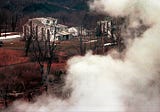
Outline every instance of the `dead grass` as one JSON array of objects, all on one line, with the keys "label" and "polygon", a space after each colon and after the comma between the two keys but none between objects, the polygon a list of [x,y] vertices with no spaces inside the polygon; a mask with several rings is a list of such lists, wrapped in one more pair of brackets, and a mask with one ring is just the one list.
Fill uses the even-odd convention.
[{"label": "dead grass", "polygon": [[0,61],[1,59],[0,63],[0,67],[9,65],[14,64],[26,62],[28,61],[28,58],[24,57],[23,54],[24,56],[23,51],[18,50],[14,50],[8,49],[0,48]]},{"label": "dead grass", "polygon": [[[41,76],[39,70],[39,66],[35,63],[27,63],[29,64],[24,64],[12,66],[1,68],[0,69],[0,85],[5,85],[10,84],[8,85],[13,86],[15,84],[21,84],[23,83],[25,87],[25,89],[29,89],[30,87],[34,87],[39,85],[41,81]],[[15,89],[12,87],[10,87],[10,89]],[[33,81],[35,85],[31,85],[33,84]]]},{"label": "dead grass", "polygon": [[24,49],[25,43],[24,41],[20,41],[19,39],[14,39],[12,40],[7,40],[9,41],[5,40],[4,43],[3,49],[4,48],[9,48],[7,47],[11,48]]}]

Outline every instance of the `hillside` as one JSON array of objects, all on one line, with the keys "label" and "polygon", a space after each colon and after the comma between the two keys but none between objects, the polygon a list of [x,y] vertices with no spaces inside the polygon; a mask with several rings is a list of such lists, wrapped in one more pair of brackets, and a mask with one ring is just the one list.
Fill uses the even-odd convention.
[{"label": "hillside", "polygon": [[86,11],[88,10],[87,1],[85,0],[59,0],[61,1],[57,0],[1,0],[0,3],[1,4],[0,7],[1,9],[8,10],[12,12],[19,11],[20,13],[29,14],[33,13],[33,12],[50,13],[64,11]]},{"label": "hillside", "polygon": [[89,11],[88,3],[87,5],[88,0],[0,0],[0,25],[3,27],[6,20],[8,24],[12,24],[13,25],[11,29],[14,31],[15,28],[16,30],[15,26],[20,27],[17,29],[21,29],[21,27],[29,18],[38,17],[46,17],[48,16],[58,18],[59,22],[70,26],[78,26],[82,25],[89,28],[94,26],[98,18],[100,18],[102,17]]}]

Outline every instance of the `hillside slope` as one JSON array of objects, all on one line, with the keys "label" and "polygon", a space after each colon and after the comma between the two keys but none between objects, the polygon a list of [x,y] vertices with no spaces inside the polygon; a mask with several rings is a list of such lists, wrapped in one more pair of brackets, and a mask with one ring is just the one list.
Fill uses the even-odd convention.
[{"label": "hillside slope", "polygon": [[[4,26],[5,22],[8,21],[10,22],[7,24],[12,24],[14,21],[13,27],[16,26],[20,28],[16,28],[21,30],[21,26],[30,18],[37,17],[53,17],[58,18],[59,22],[70,26],[78,26],[82,25],[89,28],[95,25],[92,24],[95,24],[97,20],[97,18],[102,18],[96,14],[89,11],[88,2],[90,0],[0,0],[0,25],[3,26]],[[18,18],[18,23],[17,21]]]}]

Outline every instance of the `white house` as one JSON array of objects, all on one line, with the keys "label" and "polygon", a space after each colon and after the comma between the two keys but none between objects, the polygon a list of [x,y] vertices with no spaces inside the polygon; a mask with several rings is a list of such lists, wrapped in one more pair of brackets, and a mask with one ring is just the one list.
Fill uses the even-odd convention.
[{"label": "white house", "polygon": [[[23,30],[23,37],[26,39],[32,34],[34,40],[34,37],[38,37],[38,40],[40,40],[44,41],[48,39],[51,41],[70,39],[71,37],[71,33],[68,32],[68,27],[64,25],[60,24],[57,24],[57,22],[58,20],[54,18],[49,17],[45,18],[37,18],[29,19],[25,25],[24,23]],[[65,37],[67,38],[64,38]]]},{"label": "white house", "polygon": [[72,34],[72,35],[76,37],[77,36],[79,35],[79,32],[77,28],[73,27],[69,28],[68,27],[68,32]]}]

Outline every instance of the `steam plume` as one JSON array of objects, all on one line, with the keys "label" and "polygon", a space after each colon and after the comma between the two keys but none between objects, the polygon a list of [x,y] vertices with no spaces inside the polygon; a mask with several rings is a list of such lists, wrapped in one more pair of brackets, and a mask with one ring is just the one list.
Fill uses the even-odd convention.
[{"label": "steam plume", "polygon": [[17,102],[14,105],[12,109],[21,112],[65,112],[78,112],[97,111],[95,112],[104,111],[109,112],[113,111],[120,112],[159,112],[160,110],[160,70],[160,43],[160,18],[159,14],[160,10],[160,0],[96,0],[90,3],[91,9],[99,11],[99,12],[108,13],[113,16],[130,16],[130,24],[140,18],[145,24],[151,26],[148,30],[144,32],[141,38],[137,38],[133,41],[132,45],[128,45],[128,49],[125,56],[124,60],[114,59],[109,55],[105,56],[92,55],[92,53],[88,53],[83,57],[75,57],[68,61],[68,75],[66,79],[66,85],[64,89],[68,88],[72,88],[73,90],[70,98],[66,100],[62,100],[54,98],[50,96],[46,98],[43,96],[37,100],[34,104],[32,104]]}]

